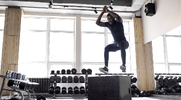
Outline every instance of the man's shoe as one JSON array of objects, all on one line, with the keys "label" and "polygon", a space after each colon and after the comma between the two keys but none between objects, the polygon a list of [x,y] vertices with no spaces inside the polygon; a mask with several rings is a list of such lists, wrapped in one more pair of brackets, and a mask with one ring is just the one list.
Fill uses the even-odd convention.
[{"label": "man's shoe", "polygon": [[100,71],[104,73],[108,73],[108,68],[106,67],[102,67],[104,68],[99,68]]},{"label": "man's shoe", "polygon": [[121,64],[120,69],[123,71],[121,72],[126,72],[126,66],[122,65]]}]

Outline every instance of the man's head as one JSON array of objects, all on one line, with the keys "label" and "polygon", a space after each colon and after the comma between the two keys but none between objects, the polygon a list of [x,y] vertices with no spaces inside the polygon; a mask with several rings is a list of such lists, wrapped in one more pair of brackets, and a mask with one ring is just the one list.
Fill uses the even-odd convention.
[{"label": "man's head", "polygon": [[115,19],[112,15],[108,13],[107,15],[107,19],[110,24],[114,24],[112,23],[116,20]]}]

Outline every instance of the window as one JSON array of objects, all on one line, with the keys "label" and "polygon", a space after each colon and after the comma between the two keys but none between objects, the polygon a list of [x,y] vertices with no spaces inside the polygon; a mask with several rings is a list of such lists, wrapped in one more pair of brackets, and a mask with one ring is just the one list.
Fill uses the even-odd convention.
[{"label": "window", "polygon": [[26,17],[22,18],[22,24],[20,39],[19,60],[19,66],[18,68],[20,73],[25,73],[29,77],[49,77],[51,70],[60,70],[63,68],[67,69],[67,68],[71,69],[74,65],[74,19],[64,18],[54,18],[34,17]]},{"label": "window", "polygon": [[153,41],[152,46],[153,44],[153,53],[154,67],[155,73],[178,73],[181,68],[181,61],[180,63],[181,55],[181,26],[177,28],[154,40]]}]

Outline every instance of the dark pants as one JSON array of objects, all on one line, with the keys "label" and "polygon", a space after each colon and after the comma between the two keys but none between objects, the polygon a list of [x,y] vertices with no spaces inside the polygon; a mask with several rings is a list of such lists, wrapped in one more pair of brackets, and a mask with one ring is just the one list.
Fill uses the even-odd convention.
[{"label": "dark pants", "polygon": [[109,54],[109,52],[115,52],[116,51],[121,50],[121,52],[122,64],[125,65],[126,63],[126,53],[125,49],[127,49],[129,45],[127,41],[124,41],[120,42],[115,42],[112,44],[107,45],[105,48],[104,54],[105,66],[108,66]]}]

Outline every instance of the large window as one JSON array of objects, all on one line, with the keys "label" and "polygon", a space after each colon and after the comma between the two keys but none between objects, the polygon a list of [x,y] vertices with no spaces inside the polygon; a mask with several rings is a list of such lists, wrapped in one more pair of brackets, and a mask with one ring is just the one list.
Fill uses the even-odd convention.
[{"label": "large window", "polygon": [[49,74],[51,70],[60,70],[64,68],[72,68],[74,64],[74,53],[73,55],[74,49],[74,21],[73,17],[72,19],[57,18],[29,17],[26,17],[22,18],[20,41],[19,58],[19,72],[26,74],[29,77],[49,77]]},{"label": "large window", "polygon": [[153,55],[154,65],[155,73],[163,73],[167,72],[174,73],[180,73],[181,67],[181,60],[180,62],[181,56],[181,27],[179,27],[169,32],[164,35],[157,38],[158,39],[153,40]]}]

